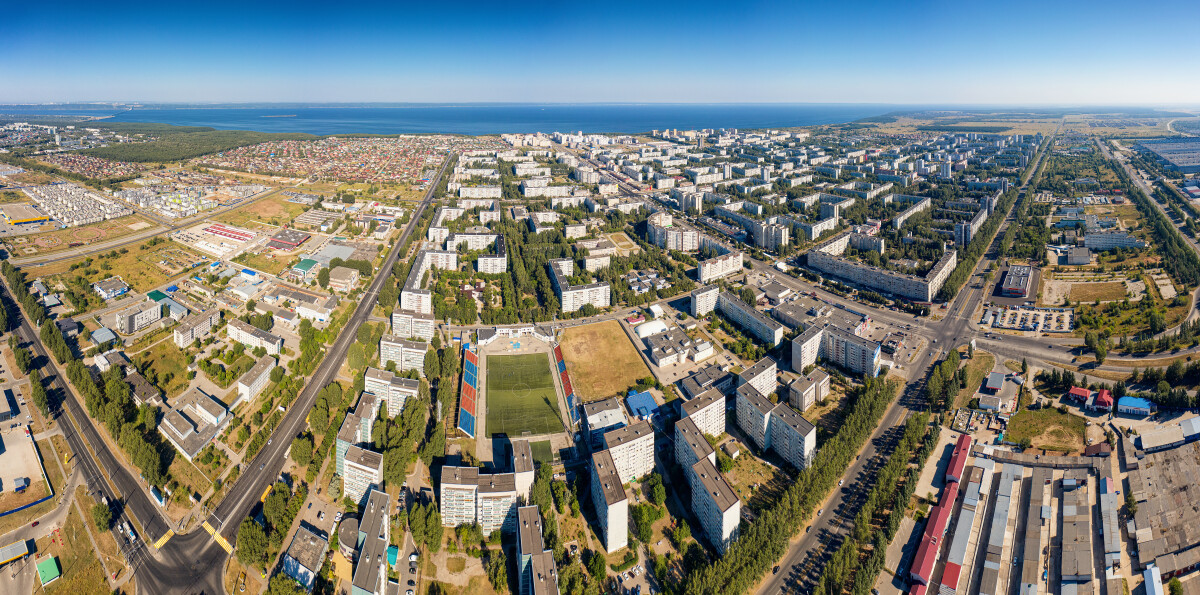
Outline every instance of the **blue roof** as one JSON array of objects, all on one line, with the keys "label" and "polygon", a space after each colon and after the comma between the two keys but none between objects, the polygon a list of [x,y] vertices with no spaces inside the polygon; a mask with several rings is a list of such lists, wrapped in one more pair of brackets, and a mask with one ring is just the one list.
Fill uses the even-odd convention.
[{"label": "blue roof", "polygon": [[1125,397],[1121,397],[1118,401],[1118,407],[1126,407],[1141,408],[1151,410],[1155,408],[1155,405],[1149,400],[1139,397],[1127,396]]},{"label": "blue roof", "polygon": [[104,327],[102,327],[91,333],[91,338],[94,343],[99,344],[108,342],[118,339],[114,332]]},{"label": "blue roof", "polygon": [[171,293],[178,291],[178,287],[175,285],[171,285],[166,288],[167,293],[168,292],[172,292]]},{"label": "blue roof", "polygon": [[659,407],[652,396],[647,390],[640,393],[631,390],[630,396],[626,400],[626,405],[631,414],[643,417],[657,413]]}]

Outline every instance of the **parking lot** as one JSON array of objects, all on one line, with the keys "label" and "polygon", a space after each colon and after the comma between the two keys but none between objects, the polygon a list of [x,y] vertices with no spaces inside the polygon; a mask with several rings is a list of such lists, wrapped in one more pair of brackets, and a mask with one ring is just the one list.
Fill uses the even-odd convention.
[{"label": "parking lot", "polygon": [[993,308],[985,310],[982,322],[997,328],[1025,331],[1064,333],[1074,332],[1074,310],[1067,308],[1042,308],[1021,306],[1013,309]]}]

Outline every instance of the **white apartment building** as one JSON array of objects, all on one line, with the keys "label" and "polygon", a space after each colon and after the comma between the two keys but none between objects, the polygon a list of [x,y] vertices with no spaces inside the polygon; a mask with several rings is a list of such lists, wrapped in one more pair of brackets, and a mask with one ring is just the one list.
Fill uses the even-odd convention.
[{"label": "white apartment building", "polygon": [[409,398],[414,398],[418,395],[420,383],[416,380],[395,375],[389,371],[368,367],[364,374],[364,393],[368,393],[385,402],[387,407],[387,416],[393,418],[402,412],[405,404]]},{"label": "white apartment building", "polygon": [[350,445],[347,450],[344,462],[343,485],[343,496],[361,505],[365,497],[370,490],[381,489],[383,482],[383,458],[381,454],[361,448],[355,445]]},{"label": "white apartment building", "polygon": [[691,252],[699,250],[699,231],[684,223],[675,223],[670,213],[664,212],[651,214],[647,221],[647,235],[650,242],[664,249]]},{"label": "white apartment building", "polygon": [[627,546],[629,530],[628,526],[629,504],[622,482],[610,453],[606,449],[592,454],[591,475],[590,487],[599,526],[599,533],[609,554]]},{"label": "white apartment building", "polygon": [[476,504],[476,499],[479,483],[479,469],[475,467],[460,467],[444,466],[442,469],[439,498],[439,509],[443,526],[452,527],[476,522],[477,509]]},{"label": "white apartment building", "polygon": [[881,345],[837,326],[829,324],[820,326],[816,325],[810,326],[792,340],[791,357],[793,369],[801,374],[806,367],[816,363],[819,357],[858,374],[878,375],[881,367],[880,362]]},{"label": "white apartment building", "polygon": [[714,545],[722,554],[737,536],[740,513],[740,502],[730,486],[715,468],[715,452],[691,417],[683,417],[675,425],[675,465],[684,470],[691,492],[691,511],[696,517]]},{"label": "white apartment building", "polygon": [[390,362],[395,362],[397,370],[402,372],[410,370],[418,370],[423,376],[425,354],[428,348],[428,344],[421,342],[406,340],[394,335],[383,335],[380,340],[379,347],[380,365],[385,366]]},{"label": "white apartment building", "polygon": [[443,526],[452,527],[464,524],[479,523],[485,535],[497,530],[511,530],[516,524],[516,505],[518,493],[516,489],[515,477],[513,473],[484,474],[474,467],[455,467],[445,466],[442,471],[439,501]]},{"label": "white apartment building", "polygon": [[278,355],[283,346],[283,338],[257,328],[237,318],[232,318],[226,326],[226,331],[229,339],[243,344],[248,349],[253,349],[257,347],[263,347],[270,355]]},{"label": "white apartment building", "polygon": [[562,312],[573,312],[581,308],[586,304],[590,304],[599,309],[611,306],[611,291],[608,283],[593,283],[573,286],[569,284],[568,277],[574,274],[574,261],[570,259],[556,259],[550,261],[548,265],[551,275],[551,280],[558,295]]},{"label": "white apartment building", "polygon": [[[811,373],[798,377],[788,385],[788,400],[791,405],[802,412],[813,406],[817,402],[823,400],[830,392],[830,376],[821,369],[814,369]],[[801,367],[801,373],[805,367]]]},{"label": "white apartment building", "polygon": [[432,314],[424,314],[408,310],[397,309],[393,311],[391,322],[391,335],[401,338],[420,339],[430,343],[435,333],[436,321]]},{"label": "white apartment building", "polygon": [[701,283],[708,283],[742,271],[744,262],[743,253],[739,251],[731,251],[722,255],[698,262],[698,278]]},{"label": "white apartment building", "polygon": [[764,395],[748,384],[744,384],[736,390],[735,412],[737,425],[759,449],[765,451],[769,446],[769,432],[770,412],[774,406]]},{"label": "white apartment building", "polygon": [[816,430],[814,426],[788,405],[784,403],[774,404],[750,385],[746,384],[738,388],[736,406],[737,422],[742,431],[747,434],[760,450],[773,450],[797,469],[803,469],[810,465],[815,451]]},{"label": "white apartment building", "polygon": [[689,294],[690,300],[690,309],[693,316],[698,318],[706,315],[715,310],[720,289],[717,285],[707,285],[694,290]]},{"label": "white apartment building", "polygon": [[[458,268],[457,252],[452,251],[422,250],[414,257],[410,271],[401,292],[400,306],[402,310],[412,311],[423,314],[432,314],[432,300],[431,293],[427,290],[421,289],[425,274],[432,268],[447,270]],[[446,235],[440,239],[445,240],[448,235],[448,229]]]},{"label": "white apartment building", "polygon": [[709,389],[682,404],[682,414],[685,418],[689,418],[702,433],[716,437],[726,432],[726,412],[724,395],[716,389]]},{"label": "white apartment building", "polygon": [[604,433],[604,441],[616,468],[619,478],[624,482],[632,482],[652,472],[654,467],[654,432],[651,422],[645,420]]},{"label": "white apartment building", "polygon": [[202,339],[210,333],[211,329],[220,319],[220,311],[215,309],[194,314],[186,318],[173,331],[175,346],[182,348],[192,344],[197,339]]},{"label": "white apartment building", "polygon": [[808,265],[813,269],[848,280],[861,286],[896,295],[920,302],[931,302],[954,269],[957,262],[957,252],[953,250],[946,250],[943,256],[924,277],[920,277],[852,261],[842,257],[851,240],[851,233],[844,233],[834,237],[808,251]]},{"label": "white apartment building", "polygon": [[760,394],[767,395],[775,392],[778,369],[775,361],[769,357],[764,357],[750,367],[744,370],[738,377],[737,384],[751,384]]},{"label": "white apartment building", "polygon": [[1085,234],[1084,239],[1084,246],[1090,250],[1097,251],[1110,250],[1116,248],[1131,248],[1140,249],[1146,247],[1146,242],[1135,238],[1131,236],[1126,232],[1120,231],[1111,231],[1109,232],[1098,232]]},{"label": "white apartment building", "polygon": [[752,306],[744,303],[738,296],[727,291],[721,291],[718,297],[717,307],[720,313],[761,341],[775,347],[782,339],[785,329],[783,325],[775,321]]},{"label": "white apartment building", "polygon": [[270,373],[276,366],[277,362],[276,358],[270,355],[265,355],[257,360],[253,367],[239,378],[237,387],[238,399],[231,407],[231,409],[243,402],[247,402],[255,398],[269,382]]}]

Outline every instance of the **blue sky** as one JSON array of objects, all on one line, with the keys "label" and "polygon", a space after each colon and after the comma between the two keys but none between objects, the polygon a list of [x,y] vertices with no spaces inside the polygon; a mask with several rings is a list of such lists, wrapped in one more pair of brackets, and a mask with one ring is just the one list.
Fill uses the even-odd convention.
[{"label": "blue sky", "polygon": [[255,101],[524,102],[793,102],[1103,104],[1200,104],[1200,38],[1193,29],[1200,12],[1199,1],[1089,2],[858,1],[806,2],[501,2],[341,3],[325,2],[252,3],[26,2],[5,6],[0,51],[0,102],[87,101],[91,100],[193,102]]}]

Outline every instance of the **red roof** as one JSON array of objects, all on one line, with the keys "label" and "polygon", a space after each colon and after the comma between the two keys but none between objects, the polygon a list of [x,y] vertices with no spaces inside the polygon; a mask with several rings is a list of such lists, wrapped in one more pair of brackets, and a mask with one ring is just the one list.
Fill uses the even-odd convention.
[{"label": "red roof", "polygon": [[918,583],[914,583],[909,591],[909,595],[926,595],[927,589],[925,585]]},{"label": "red roof", "polygon": [[952,591],[956,591],[961,571],[961,565],[950,562],[946,562],[940,584]]},{"label": "red roof", "polygon": [[1076,400],[1084,401],[1090,397],[1090,391],[1085,388],[1072,386],[1068,392],[1068,396]]},{"label": "red roof", "polygon": [[941,502],[932,509],[911,568],[912,579],[923,584],[928,584],[942,544],[941,540],[946,531],[958,490],[958,483],[954,482],[947,485],[943,492]]},{"label": "red roof", "polygon": [[972,443],[972,439],[968,434],[963,434],[958,439],[948,466],[945,475],[947,481],[957,482],[961,480],[966,463],[966,461],[969,456]]},{"label": "red roof", "polygon": [[1113,395],[1109,389],[1099,389],[1095,402],[1096,407],[1101,407],[1112,408],[1114,403]]}]

